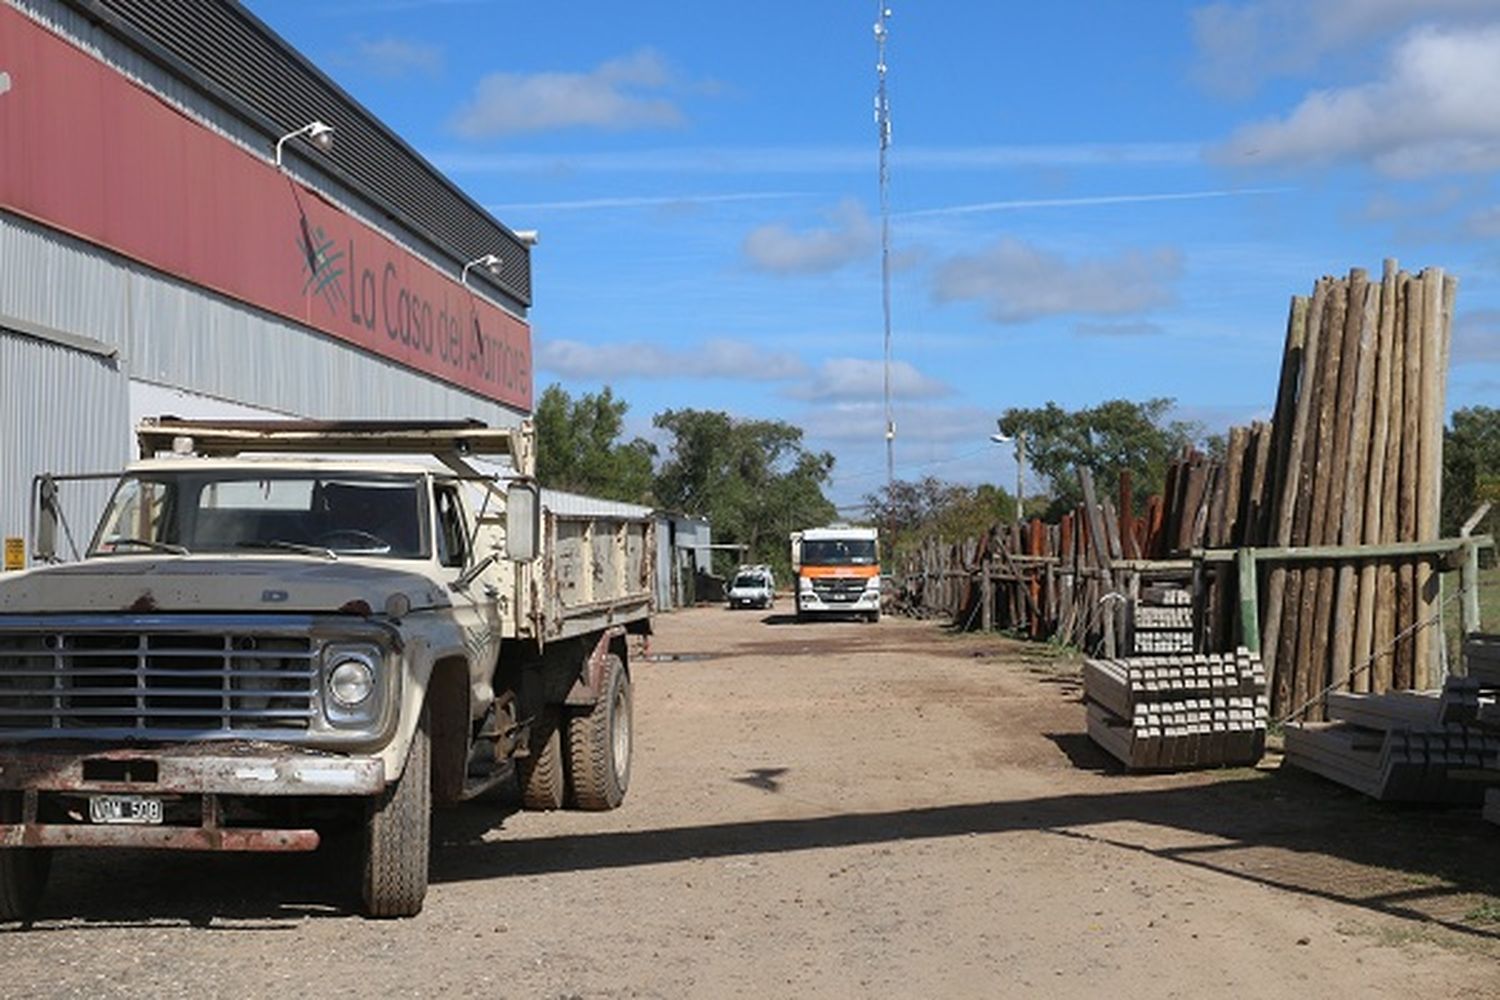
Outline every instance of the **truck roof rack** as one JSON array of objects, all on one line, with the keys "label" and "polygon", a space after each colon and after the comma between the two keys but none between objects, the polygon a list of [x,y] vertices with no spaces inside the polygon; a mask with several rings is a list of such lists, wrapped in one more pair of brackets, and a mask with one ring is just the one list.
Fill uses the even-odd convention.
[{"label": "truck roof rack", "polygon": [[530,477],[534,470],[533,438],[529,421],[518,427],[492,428],[477,420],[429,421],[362,420],[358,421],[298,420],[204,420],[164,416],[144,419],[136,431],[141,458],[149,458],[161,453],[187,453],[207,457],[225,457],[251,453],[306,454],[418,454],[435,456],[451,466],[469,457],[506,458],[517,474]]}]

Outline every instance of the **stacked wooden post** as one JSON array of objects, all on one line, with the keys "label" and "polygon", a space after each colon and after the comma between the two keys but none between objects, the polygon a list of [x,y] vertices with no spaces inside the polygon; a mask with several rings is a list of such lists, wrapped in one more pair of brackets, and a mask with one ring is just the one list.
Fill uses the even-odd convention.
[{"label": "stacked wooden post", "polygon": [[1088,730],[1092,740],[1131,769],[1160,770],[1254,764],[1264,751],[1267,717],[1265,676],[1259,658],[1242,648],[1231,654],[1148,656],[1119,659],[1092,659],[1085,661],[1083,674]]},{"label": "stacked wooden post", "polygon": [[[906,572],[913,611],[943,613],[969,628],[980,624],[1096,651],[1129,653],[1127,603],[1160,573],[1182,573],[1165,562],[1204,548],[1344,547],[1438,540],[1446,373],[1457,280],[1434,267],[1412,276],[1388,260],[1377,283],[1356,267],[1346,278],[1321,277],[1309,296],[1292,298],[1272,419],[1230,430],[1218,458],[1188,448],[1167,470],[1163,492],[1137,509],[1128,472],[1096,494],[1091,476],[1083,475],[1085,502],[1053,524],[1002,525],[960,546],[929,546]],[[1274,714],[1321,719],[1325,689],[1378,692],[1430,688],[1442,679],[1439,580],[1433,555],[1265,564],[1259,585],[1260,637]],[[1227,649],[1239,642],[1238,577],[1227,563],[1205,563],[1193,582],[1196,650]]]},{"label": "stacked wooden post", "polygon": [[[1345,280],[1320,279],[1310,301],[1294,301],[1281,386],[1296,386],[1279,399],[1276,420],[1284,425],[1271,460],[1278,488],[1265,545],[1342,546],[1437,540],[1445,373],[1456,280],[1433,268],[1412,277],[1387,260],[1380,284],[1372,284],[1358,268]],[[1438,595],[1431,557],[1407,561],[1273,566],[1268,573],[1262,623],[1263,646],[1278,713],[1312,704],[1310,715],[1318,718],[1317,696],[1327,687],[1358,691],[1427,688],[1438,678],[1439,629],[1421,626],[1437,611]]]}]

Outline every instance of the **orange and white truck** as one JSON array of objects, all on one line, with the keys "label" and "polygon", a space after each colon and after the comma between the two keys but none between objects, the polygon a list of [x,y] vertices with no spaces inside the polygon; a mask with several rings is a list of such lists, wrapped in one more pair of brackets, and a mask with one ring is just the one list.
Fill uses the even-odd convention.
[{"label": "orange and white truck", "polygon": [[795,582],[796,613],[799,621],[815,616],[854,615],[876,623],[880,616],[881,581],[878,531],[874,528],[835,525],[791,533],[791,553]]}]

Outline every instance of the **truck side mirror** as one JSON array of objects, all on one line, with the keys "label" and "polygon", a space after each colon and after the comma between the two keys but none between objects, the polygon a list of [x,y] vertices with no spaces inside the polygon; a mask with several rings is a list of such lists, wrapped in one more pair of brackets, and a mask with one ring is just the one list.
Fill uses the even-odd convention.
[{"label": "truck side mirror", "polygon": [[58,523],[60,519],[57,484],[51,477],[43,475],[36,479],[36,525],[33,558],[36,562],[49,563],[56,561]]},{"label": "truck side mirror", "polygon": [[506,499],[506,557],[513,562],[528,562],[536,558],[540,533],[541,504],[537,487],[533,482],[513,481],[508,484]]}]

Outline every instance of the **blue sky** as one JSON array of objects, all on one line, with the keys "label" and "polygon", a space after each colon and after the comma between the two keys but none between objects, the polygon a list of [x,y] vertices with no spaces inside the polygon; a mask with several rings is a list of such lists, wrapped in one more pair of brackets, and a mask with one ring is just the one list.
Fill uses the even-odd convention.
[{"label": "blue sky", "polygon": [[[1461,277],[1449,406],[1495,403],[1500,372],[1500,0],[1248,0],[1214,3],[893,1],[887,55],[892,121],[893,372],[896,476],[1014,483],[1013,455],[986,440],[1005,407],[1167,396],[1211,430],[1267,414],[1273,398],[1289,296],[1308,293],[1315,278],[1396,257],[1408,270],[1440,265]],[[541,231],[533,262],[537,391],[556,380],[574,394],[608,385],[630,404],[629,433],[649,436],[652,414],[683,406],[792,421],[837,458],[831,496],[849,504],[885,483],[873,1],[526,3],[477,0],[253,0],[255,11],[509,227]]]}]

